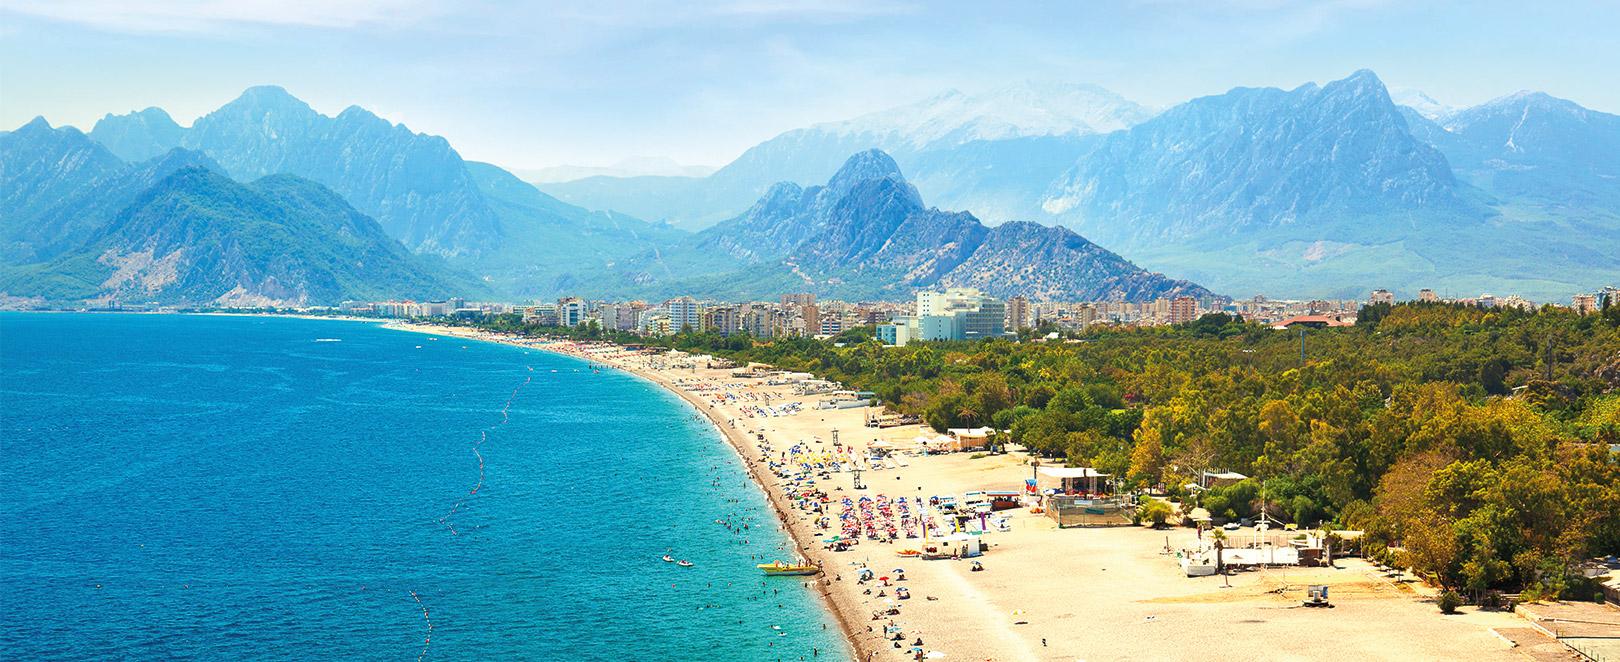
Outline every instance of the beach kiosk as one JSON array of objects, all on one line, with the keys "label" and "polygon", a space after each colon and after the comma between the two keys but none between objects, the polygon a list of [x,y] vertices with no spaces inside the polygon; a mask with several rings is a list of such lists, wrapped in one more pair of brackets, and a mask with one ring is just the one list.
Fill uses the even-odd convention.
[{"label": "beach kiosk", "polygon": [[1129,502],[1124,498],[1110,493],[1111,476],[1089,467],[1067,467],[1041,466],[1037,469],[1038,483],[1045,500],[1045,513],[1061,528],[1073,526],[1123,526],[1131,523]]},{"label": "beach kiosk", "polygon": [[965,533],[955,533],[931,539],[925,544],[921,555],[924,560],[972,558],[982,556],[983,552],[979,536]]},{"label": "beach kiosk", "polygon": [[1110,475],[1089,467],[1064,467],[1043,465],[1037,468],[1040,488],[1044,492],[1071,495],[1097,495],[1109,492]]}]

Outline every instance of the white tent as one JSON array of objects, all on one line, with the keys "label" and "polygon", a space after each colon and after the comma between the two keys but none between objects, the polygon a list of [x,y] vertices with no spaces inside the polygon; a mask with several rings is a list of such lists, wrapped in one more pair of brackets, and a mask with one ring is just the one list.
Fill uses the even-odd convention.
[{"label": "white tent", "polygon": [[1110,475],[1089,467],[1074,467],[1040,466],[1037,472],[1042,476],[1057,479],[1058,486],[1063,492],[1080,491],[1097,492],[1101,488],[1106,488],[1106,483]]},{"label": "white tent", "polygon": [[1099,472],[1089,467],[1069,467],[1041,466],[1038,470],[1041,475],[1049,476],[1055,478],[1107,478],[1109,474]]}]

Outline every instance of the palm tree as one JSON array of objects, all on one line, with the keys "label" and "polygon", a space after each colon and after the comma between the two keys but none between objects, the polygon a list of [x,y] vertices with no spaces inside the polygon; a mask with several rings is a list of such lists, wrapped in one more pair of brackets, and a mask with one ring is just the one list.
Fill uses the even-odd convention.
[{"label": "palm tree", "polygon": [[977,422],[980,416],[978,412],[973,409],[972,405],[963,405],[957,413],[957,417],[962,420],[970,423]]}]

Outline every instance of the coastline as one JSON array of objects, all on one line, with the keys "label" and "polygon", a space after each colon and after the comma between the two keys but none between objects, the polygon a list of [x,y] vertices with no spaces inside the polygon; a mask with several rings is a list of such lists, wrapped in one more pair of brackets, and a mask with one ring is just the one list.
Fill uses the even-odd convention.
[{"label": "coastline", "polygon": [[[793,542],[801,555],[824,569],[828,567],[828,560],[817,553],[815,533],[801,529],[789,514],[790,506],[780,492],[769,489],[766,476],[762,474],[761,463],[749,457],[746,438],[737,429],[726,424],[719,418],[720,414],[690,393],[675,386],[656,374],[623,366],[614,367],[650,382],[678,396],[704,415],[743,461],[752,482],[767,498],[784,531]],[[814,578],[819,598],[829,610],[842,631],[843,637],[854,653],[853,659],[864,660],[875,653],[869,647],[864,645],[856,633],[852,616],[853,605],[842,605],[830,589],[824,572]],[[537,348],[576,358],[585,358],[548,347]]]},{"label": "coastline", "polygon": [[[1017,660],[1246,658],[1257,654],[1245,641],[1267,641],[1260,655],[1273,659],[1314,659],[1322,652],[1298,632],[1315,631],[1337,642],[1345,656],[1361,659],[1521,659],[1492,629],[1523,626],[1516,615],[1479,612],[1444,619],[1435,614],[1431,594],[1391,579],[1361,559],[1345,559],[1333,567],[1280,568],[1231,576],[1218,583],[1186,577],[1175,550],[1196,544],[1192,529],[1161,531],[1135,526],[1059,529],[1051,519],[1031,509],[1003,510],[1004,523],[981,539],[988,549],[982,573],[965,561],[897,559],[896,552],[920,543],[902,538],[891,543],[868,537],[848,551],[825,550],[820,540],[837,529],[816,528],[818,517],[789,495],[807,487],[772,470],[787,463],[786,449],[802,447],[825,453],[827,441],[842,438],[846,447],[899,447],[930,431],[919,425],[867,429],[865,408],[821,410],[787,385],[735,378],[731,368],[708,367],[660,352],[633,353],[610,343],[528,339],[467,328],[395,323],[390,328],[497,342],[565,355],[618,369],[672,392],[705,415],[743,460],[753,484],[764,493],[799,553],[822,568],[814,583],[858,661],[911,659],[913,646],[957,660]],[[973,490],[1020,488],[1032,469],[1020,455],[952,454],[913,457],[871,468],[862,486],[850,485],[848,472],[810,483],[832,500],[960,494]],[[1332,585],[1336,617],[1324,622],[1316,610],[1298,609],[1307,585]],[[904,583],[855,581],[862,570],[901,575]],[[907,587],[916,598],[897,602],[884,591]],[[764,413],[757,405],[800,406]]]},{"label": "coastline", "polygon": [[[769,478],[762,473],[761,463],[751,456],[747,440],[740,430],[728,424],[719,412],[693,394],[677,386],[656,372],[632,365],[604,362],[599,359],[567,351],[550,342],[524,343],[463,327],[446,327],[352,317],[350,321],[384,322],[383,328],[429,335],[442,335],[543,351],[580,360],[603,363],[675,395],[703,415],[743,462],[751,483],[764,494],[784,531],[802,556],[826,570],[829,562],[816,547],[816,534],[803,527],[790,516],[791,506],[780,492],[769,489]],[[867,660],[875,657],[878,651],[860,639],[854,618],[856,605],[842,603],[837,593],[830,590],[830,582],[824,572],[815,578],[816,594],[837,624],[854,660]],[[312,319],[335,319],[328,317],[308,317]]]},{"label": "coastline", "polygon": [[[797,551],[822,567],[816,590],[843,634],[853,660],[913,660],[907,642],[954,659],[1060,662],[1088,659],[1320,659],[1322,639],[1335,641],[1336,656],[1375,660],[1443,659],[1516,660],[1543,647],[1538,642],[1507,643],[1501,632],[1522,632],[1526,622],[1516,614],[1472,611],[1441,618],[1434,608],[1432,591],[1388,575],[1360,558],[1343,558],[1330,568],[1282,567],[1213,579],[1186,577],[1176,560],[1198,537],[1191,529],[1156,530],[1133,526],[1060,529],[1037,509],[1008,510],[996,531],[985,530],[984,572],[963,560],[896,560],[895,553],[918,544],[902,538],[891,543],[868,535],[849,551],[823,551],[819,539],[836,531],[816,522],[824,514],[793,499],[807,487],[802,476],[775,471],[788,463],[786,450],[826,453],[825,440],[842,438],[846,448],[903,447],[929,431],[918,425],[866,429],[864,409],[820,409],[785,382],[740,379],[728,368],[709,367],[660,351],[637,352],[606,342],[545,340],[462,327],[359,318],[395,330],[496,343],[562,355],[619,370],[671,392],[701,412],[743,459],[750,480],[764,493]],[[807,484],[833,500],[960,494],[973,490],[1020,488],[1033,470],[1020,454],[951,453],[942,455],[905,454],[887,466],[869,466],[864,486],[851,486],[847,472]],[[1330,613],[1298,607],[1308,585],[1332,586],[1335,609]],[[883,574],[903,573],[896,584],[854,581],[864,568]],[[896,603],[883,592],[905,586],[918,598]],[[1548,638],[1545,651],[1563,647]]]}]

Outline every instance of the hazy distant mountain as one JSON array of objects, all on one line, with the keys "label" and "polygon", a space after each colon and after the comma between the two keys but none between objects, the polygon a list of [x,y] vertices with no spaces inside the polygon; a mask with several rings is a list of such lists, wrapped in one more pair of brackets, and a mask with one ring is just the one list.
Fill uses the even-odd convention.
[{"label": "hazy distant mountain", "polygon": [[484,286],[411,254],[371,219],[353,209],[336,194],[315,182],[281,174],[244,185],[230,180],[208,156],[179,148],[130,166],[73,128],[54,129],[39,119],[0,137],[0,186],[7,193],[0,208],[6,251],[0,263],[0,294],[68,303],[94,298],[196,305],[295,305],[336,303],[346,298],[427,297],[481,291]]},{"label": "hazy distant mountain", "polygon": [[908,146],[913,151],[952,146],[973,142],[1048,136],[1075,136],[1110,132],[1134,126],[1152,117],[1152,112],[1110,91],[1093,85],[1079,84],[1042,85],[1025,82],[986,93],[970,95],[953,90],[917,103],[868,114],[849,120],[815,125],[806,130],[828,134],[861,136],[891,144]]},{"label": "hazy distant mountain", "polygon": [[355,105],[334,117],[323,116],[279,87],[255,87],[219,109],[198,119],[182,140],[184,146],[210,154],[235,178],[246,180],[281,173],[298,175],[329,185],[358,208],[374,215],[390,234],[416,250],[449,256],[474,255],[495,249],[501,237],[498,219],[480,195],[457,154],[443,138],[413,133],[405,127],[392,124]]},{"label": "hazy distant mountain", "polygon": [[640,177],[624,178],[594,177],[572,182],[542,185],[542,189],[566,201],[593,209],[614,209],[645,218],[663,219],[682,226],[699,228],[730,217],[744,209],[776,182],[789,181],[804,185],[827,180],[850,153],[876,148],[889,152],[911,175],[921,191],[944,205],[972,209],[997,221],[1038,213],[1038,194],[1081,153],[1086,137],[1130,126],[1149,118],[1153,113],[1104,89],[1088,85],[1041,85],[1025,83],[976,95],[951,91],[919,102],[869,114],[846,121],[826,123],[787,132],[747,150],[741,157],[705,178]]},{"label": "hazy distant mountain", "polygon": [[501,294],[513,297],[554,296],[580,272],[599,269],[682,233],[619,214],[592,212],[555,200],[494,166],[465,162],[444,138],[415,133],[354,105],[334,117],[323,116],[278,86],[252,87],[237,99],[198,120],[174,141],[167,115],[153,109],[127,115],[110,115],[99,122],[91,135],[133,155],[156,146],[177,144],[208,155],[231,176],[243,182],[272,174],[292,174],[326,184],[363,212],[375,217],[389,234],[417,252],[446,256],[454,265],[477,273]]},{"label": "hazy distant mountain", "polygon": [[1443,152],[1464,180],[1504,200],[1522,200],[1564,208],[1587,208],[1586,213],[1620,214],[1620,116],[1589,110],[1572,102],[1537,92],[1521,92],[1447,114],[1438,123],[1413,120],[1414,133]]},{"label": "hazy distant mountain", "polygon": [[1418,91],[1389,92],[1373,72],[1363,70],[1339,81],[1287,90],[1242,88],[1180,104],[1156,115],[1097,88],[1019,86],[983,95],[948,94],[868,116],[790,131],[758,145],[708,178],[598,177],[542,187],[570,202],[593,208],[612,208],[698,227],[731,217],[783,180],[804,186],[825,180],[847,154],[878,146],[893,155],[925,197],[948,208],[966,209],[994,224],[1021,218],[1068,226],[1154,269],[1171,271],[1226,292],[1303,296],[1361,296],[1366,289],[1436,287],[1460,294],[1491,290],[1558,300],[1620,276],[1620,240],[1620,186],[1616,186],[1613,117],[1542,95],[1517,95],[1469,109],[1451,108]]},{"label": "hazy distant mountain", "polygon": [[1420,116],[1430,120],[1438,120],[1455,112],[1456,108],[1438,101],[1421,91],[1409,88],[1392,88],[1388,90],[1392,101],[1399,106],[1410,108]]},{"label": "hazy distant mountain", "polygon": [[0,216],[0,235],[4,248],[0,253],[9,261],[29,259],[34,255],[37,239],[30,239],[42,216],[61,201],[79,191],[110,179],[126,166],[117,157],[76,129],[70,127],[52,128],[44,118],[36,118],[23,126],[0,136]]},{"label": "hazy distant mountain", "polygon": [[272,174],[293,174],[318,181],[336,190],[359,209],[375,216],[389,233],[414,249],[448,256],[473,255],[495,248],[501,237],[497,221],[462,166],[461,159],[443,138],[413,133],[354,106],[334,117],[323,116],[278,86],[263,86],[247,89],[239,98],[198,119],[189,129],[179,128],[162,110],[152,109],[126,115],[109,115],[98,122],[91,136],[127,158],[136,161],[178,145],[205,153],[219,163],[233,178],[249,180]]},{"label": "hazy distant mountain", "polygon": [[128,162],[144,161],[180,146],[185,130],[160,108],[152,107],[123,115],[106,114],[92,129],[90,137],[103,145],[116,156]]},{"label": "hazy distant mountain", "polygon": [[744,214],[698,233],[681,245],[630,261],[620,277],[657,293],[685,292],[739,298],[768,296],[787,288],[851,299],[905,298],[920,288],[970,284],[998,296],[1027,295],[1041,298],[1142,300],[1181,294],[1207,296],[1211,293],[1194,284],[1146,272],[1068,230],[1027,223],[1009,223],[990,229],[966,212],[947,212],[925,207],[918,190],[904,179],[896,161],[879,150],[856,153],[822,186],[801,187],[789,181],[776,184]]},{"label": "hazy distant mountain", "polygon": [[1073,227],[1127,249],[1213,237],[1251,237],[1276,232],[1312,234],[1329,225],[1349,235],[1394,216],[1443,215],[1449,218],[1484,217],[1484,212],[1458,194],[1455,179],[1442,153],[1411,136],[1403,118],[1372,71],[1364,71],[1320,87],[1310,84],[1291,90],[1239,88],[1225,94],[1192,100],[1128,130],[1109,135],[1056,183],[1042,207]]},{"label": "hazy distant mountain", "polygon": [[[1290,90],[1244,88],[1187,102],[1128,130],[1107,135],[1052,187],[1043,205],[1051,216],[1153,268],[1171,270],[1228,293],[1262,292],[1304,296],[1359,296],[1372,287],[1386,287],[1408,295],[1425,286],[1452,293],[1510,292],[1556,300],[1620,277],[1620,223],[1613,204],[1599,201],[1615,188],[1602,167],[1610,117],[1543,96],[1449,113],[1445,127],[1393,102],[1374,73],[1362,70],[1343,80]],[[1547,150],[1506,147],[1514,127]],[[1560,199],[1562,207],[1535,202],[1538,197]]]},{"label": "hazy distant mountain", "polygon": [[684,165],[666,157],[640,157],[621,160],[609,166],[592,166],[562,165],[536,169],[512,169],[511,172],[525,181],[538,184],[567,182],[598,176],[621,178],[647,176],[676,177],[705,177],[714,172],[717,168],[700,165]]}]

